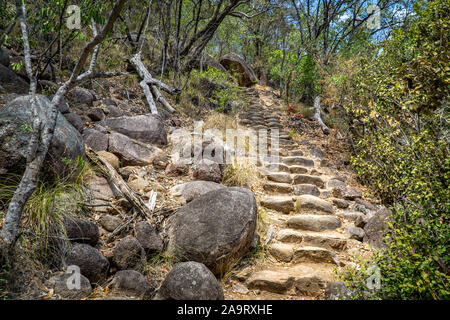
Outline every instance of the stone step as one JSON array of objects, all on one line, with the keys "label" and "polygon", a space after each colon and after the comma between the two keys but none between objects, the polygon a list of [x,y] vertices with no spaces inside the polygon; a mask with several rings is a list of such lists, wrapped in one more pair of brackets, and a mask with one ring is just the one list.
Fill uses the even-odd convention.
[{"label": "stone step", "polygon": [[267,166],[266,165],[266,169],[273,172],[285,172],[289,173],[291,172],[289,167],[284,164],[280,163],[273,163],[275,164],[271,164]]},{"label": "stone step", "polygon": [[273,192],[285,194],[289,194],[293,192],[293,186],[290,184],[284,183],[280,183],[268,181],[263,184],[263,189],[269,192]]},{"label": "stone step", "polygon": [[260,200],[261,205],[267,208],[284,213],[288,214],[292,211],[294,211],[295,205],[295,200],[296,199],[291,196],[265,196]]},{"label": "stone step", "polygon": [[283,262],[289,262],[292,260],[294,252],[294,248],[290,244],[282,243],[274,243],[270,245],[269,244],[268,250],[271,255],[277,260]]},{"label": "stone step", "polygon": [[335,235],[330,235],[311,232],[306,232],[308,233],[303,233],[303,242],[309,244],[316,246],[321,247],[327,248],[340,251],[345,250],[347,245],[347,238],[339,234]]},{"label": "stone step", "polygon": [[247,286],[250,290],[255,289],[263,290],[270,292],[283,294],[292,288],[294,284],[295,277],[291,275],[286,273],[269,270],[263,270],[265,271],[260,271],[253,274],[247,280]]},{"label": "stone step", "polygon": [[324,182],[320,177],[312,175],[304,174],[298,174],[293,177],[294,184],[313,184],[320,188],[324,188],[325,187],[325,183]]},{"label": "stone step", "polygon": [[291,156],[304,156],[304,152],[301,150],[292,150],[290,153]]},{"label": "stone step", "polygon": [[337,254],[331,251],[324,248],[318,247],[309,246],[307,247],[296,248],[293,253],[292,260],[293,263],[328,263],[333,264],[340,265],[339,260]]},{"label": "stone step", "polygon": [[289,166],[289,169],[291,173],[304,174],[308,172],[308,169],[302,166],[294,165],[293,166]]},{"label": "stone step", "polygon": [[307,194],[309,195],[318,196],[320,195],[320,191],[317,187],[316,185],[310,184],[296,184],[298,185],[294,185],[293,191],[295,195],[303,195]]},{"label": "stone step", "polygon": [[254,273],[248,278],[246,283],[248,288],[251,290],[258,289],[264,291],[281,294],[316,297],[322,294],[328,282],[316,271],[311,268],[300,266],[296,266],[296,267],[281,271],[265,270]]},{"label": "stone step", "polygon": [[311,231],[317,231],[334,230],[342,226],[342,222],[337,218],[332,216],[326,215],[320,215],[302,214],[298,215],[288,218],[287,225],[292,228],[297,229]]},{"label": "stone step", "polygon": [[290,174],[291,173],[281,172],[268,172],[266,175],[267,179],[271,181],[283,183],[292,183],[292,178]]},{"label": "stone step", "polygon": [[297,211],[305,212],[311,212],[319,214],[334,214],[334,208],[332,204],[316,196],[309,194],[304,194],[297,197],[296,207]]},{"label": "stone step", "polygon": [[344,236],[336,232],[328,234],[327,233],[307,232],[300,232],[295,230],[289,229],[283,229],[278,232],[276,239],[283,243],[287,243],[299,245],[311,245],[319,247],[341,251],[345,249],[347,245],[347,238]]},{"label": "stone step", "polygon": [[314,167],[314,161],[310,159],[298,156],[291,156],[289,157],[284,157],[282,158],[282,162],[287,165],[296,165],[306,167]]},{"label": "stone step", "polygon": [[336,216],[338,216],[345,219],[345,220],[354,222],[355,221],[360,217],[363,218],[365,215],[362,213],[358,211],[341,211],[343,212],[338,212],[337,211]]}]

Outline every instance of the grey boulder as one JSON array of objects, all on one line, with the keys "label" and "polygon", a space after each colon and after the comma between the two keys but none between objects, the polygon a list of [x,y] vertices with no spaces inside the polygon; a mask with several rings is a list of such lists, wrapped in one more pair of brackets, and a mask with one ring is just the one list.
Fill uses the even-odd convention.
[{"label": "grey boulder", "polygon": [[193,177],[198,180],[211,181],[219,183],[222,179],[222,172],[220,167],[219,164],[211,160],[207,159],[202,159],[196,166],[193,173]]},{"label": "grey boulder", "polygon": [[141,221],[135,224],[135,234],[136,238],[147,253],[161,252],[164,248],[164,244],[162,239],[155,228],[146,221]]},{"label": "grey boulder", "polygon": [[385,246],[383,239],[386,234],[388,227],[387,221],[392,215],[392,211],[384,207],[376,212],[372,217],[368,219],[364,227],[365,235],[363,241],[371,245],[376,248],[384,248]]},{"label": "grey boulder", "polygon": [[76,104],[85,104],[90,105],[93,103],[94,99],[94,95],[88,90],[84,88],[78,87],[76,87],[69,92],[68,97],[70,101]]},{"label": "grey boulder", "polygon": [[219,59],[220,64],[227,70],[232,74],[234,74],[238,76],[239,85],[245,87],[249,87],[254,84],[258,82],[258,80],[252,68],[247,64],[243,58],[238,55],[234,53],[230,53],[223,56]]},{"label": "grey boulder", "polygon": [[91,283],[98,283],[105,280],[109,267],[109,262],[98,250],[87,244],[76,243],[72,247],[69,255],[66,260],[66,266],[75,265],[79,267],[81,274],[88,278]]},{"label": "grey boulder", "polygon": [[[31,100],[33,96],[19,96],[4,107],[0,109],[0,174],[13,173],[21,175],[25,169],[29,146],[29,142],[33,133],[32,125],[33,113]],[[52,176],[66,176],[74,173],[73,169],[76,164],[79,157],[83,159],[85,155],[84,148],[84,144],[81,135],[67,121],[62,114],[58,111],[56,124],[52,141],[45,161],[44,172]],[[42,107],[39,108],[38,115],[42,124],[46,123],[49,115],[50,103],[47,97],[40,95],[36,95],[36,103]]]},{"label": "grey boulder", "polygon": [[87,278],[81,274],[80,277],[79,287],[75,286],[73,282],[73,274],[69,273],[63,273],[54,276],[47,281],[47,286],[53,289],[55,294],[65,299],[80,299],[88,297],[91,294],[92,290],[91,284]]},{"label": "grey boulder", "polygon": [[163,282],[158,292],[157,299],[185,300],[224,300],[223,290],[215,277],[207,267],[201,263],[189,261],[191,262],[177,263],[166,277]]},{"label": "grey boulder", "polygon": [[119,270],[124,270],[131,269],[140,272],[142,272],[145,265],[146,257],[144,250],[137,239],[131,236],[127,236],[119,241],[116,245],[113,250],[113,255],[112,259],[113,263],[117,266]]},{"label": "grey boulder", "polygon": [[71,218],[65,220],[64,225],[67,237],[70,241],[82,243],[87,243],[93,246],[96,245],[99,239],[99,230],[97,225],[93,222],[85,219],[77,218]]},{"label": "grey boulder", "polygon": [[155,158],[161,151],[161,149],[151,145],[146,144],[136,140],[132,139],[125,135],[117,132],[114,132],[109,135],[108,146],[108,151],[118,156],[122,161],[123,165],[128,166],[141,166],[151,164]]},{"label": "grey boulder", "polygon": [[128,116],[107,119],[99,123],[104,127],[120,133],[141,142],[159,145],[167,145],[167,136],[162,119],[159,116],[151,114],[147,114],[145,115],[134,116],[126,117]]},{"label": "grey boulder", "polygon": [[108,149],[108,135],[105,133],[97,130],[93,128],[88,128],[83,130],[83,137],[85,144],[89,147],[94,151],[104,151]]},{"label": "grey boulder", "polygon": [[170,219],[170,225],[168,231],[168,250],[176,254],[185,261],[195,261],[203,263],[216,274],[220,272],[219,267],[224,258],[239,258],[247,252],[253,241],[256,228],[257,214],[257,205],[256,200],[252,192],[246,189],[234,187],[209,192],[199,197],[180,208]]},{"label": "grey boulder", "polygon": [[171,188],[170,191],[173,196],[180,197],[186,202],[189,202],[202,195],[212,191],[227,188],[222,185],[215,182],[209,181],[193,181],[177,185]]},{"label": "grey boulder", "polygon": [[140,273],[134,270],[123,270],[117,272],[112,280],[111,287],[113,291],[121,294],[133,296],[146,299],[146,298],[150,298],[152,292],[152,288],[144,276]]}]

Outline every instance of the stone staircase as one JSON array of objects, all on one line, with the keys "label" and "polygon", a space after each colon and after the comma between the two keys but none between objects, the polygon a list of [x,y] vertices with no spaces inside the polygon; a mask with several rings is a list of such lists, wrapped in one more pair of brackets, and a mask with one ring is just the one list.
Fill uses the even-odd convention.
[{"label": "stone staircase", "polygon": [[[362,195],[356,190],[337,192],[347,185],[328,168],[320,166],[320,160],[309,153],[304,147],[293,140],[283,124],[283,116],[279,109],[274,105],[269,93],[259,98],[256,90],[248,89],[248,98],[251,106],[239,116],[239,124],[250,129],[279,130],[278,158],[275,163],[272,159],[259,159],[258,164],[263,192],[257,195],[259,205],[267,209],[271,228],[275,228],[273,239],[269,239],[268,250],[274,263],[253,267],[248,276],[241,279],[247,288],[261,295],[273,293],[278,295],[269,297],[279,299],[282,294],[288,299],[309,299],[321,296],[328,281],[333,281],[334,269],[345,266],[355,253],[349,253],[349,247],[357,246],[358,241],[351,239],[344,229],[355,221],[363,213],[350,209],[355,207],[351,201]],[[227,299],[251,299],[253,295],[235,296],[231,292]],[[269,141],[268,150],[272,148]]]}]

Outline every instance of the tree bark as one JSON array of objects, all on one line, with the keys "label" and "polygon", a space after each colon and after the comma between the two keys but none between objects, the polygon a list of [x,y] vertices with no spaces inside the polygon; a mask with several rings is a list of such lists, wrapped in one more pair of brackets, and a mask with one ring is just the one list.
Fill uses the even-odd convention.
[{"label": "tree bark", "polygon": [[314,119],[319,123],[321,127],[323,132],[328,135],[329,133],[329,128],[326,126],[321,117],[321,113],[320,98],[318,95],[314,100],[314,108],[315,112],[313,118]]}]

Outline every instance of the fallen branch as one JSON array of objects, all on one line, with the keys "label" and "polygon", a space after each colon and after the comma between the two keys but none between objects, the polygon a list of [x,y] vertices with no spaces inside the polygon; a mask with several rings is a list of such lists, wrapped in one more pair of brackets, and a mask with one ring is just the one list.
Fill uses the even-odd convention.
[{"label": "fallen branch", "polygon": [[315,112],[313,117],[320,125],[324,134],[328,135],[330,131],[329,130],[329,129],[322,120],[321,115],[320,98],[318,95],[314,100],[314,108]]},{"label": "fallen branch", "polygon": [[155,100],[161,103],[169,112],[173,113],[176,111],[165,99],[161,94],[158,88],[159,87],[168,93],[175,94],[179,93],[179,90],[166,85],[159,81],[153,78],[143,63],[141,59],[141,52],[139,52],[130,59],[131,63],[138,73],[141,78],[143,79],[140,83],[140,85],[143,90],[145,95],[152,114],[159,114],[156,107]]},{"label": "fallen branch", "polygon": [[157,221],[156,217],[152,213],[141,198],[136,195],[135,193],[111,165],[108,161],[93,151],[88,147],[86,147],[86,153],[90,160],[97,164],[107,176],[114,185],[122,194],[126,200],[135,207],[140,215],[141,215],[151,223],[155,223]]}]

